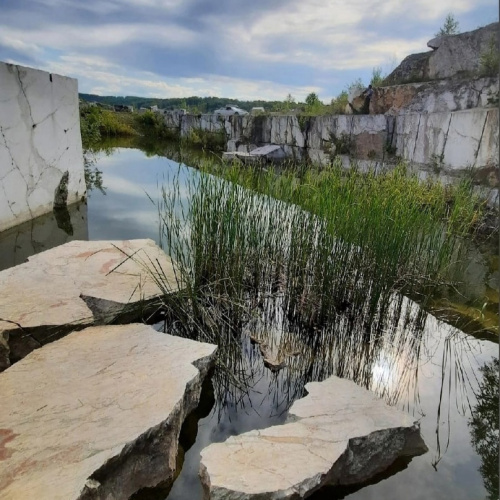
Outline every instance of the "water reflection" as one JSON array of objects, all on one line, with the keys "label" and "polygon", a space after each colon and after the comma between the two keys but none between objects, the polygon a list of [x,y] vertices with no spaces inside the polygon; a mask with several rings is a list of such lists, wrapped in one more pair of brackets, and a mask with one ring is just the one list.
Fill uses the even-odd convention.
[{"label": "water reflection", "polygon": [[480,472],[483,477],[485,487],[488,493],[488,500],[497,500],[499,496],[499,361],[497,357],[480,367],[483,378],[480,383],[477,398],[477,403],[472,411],[472,416],[469,421],[472,444],[481,458]]},{"label": "water reflection", "polygon": [[0,270],[5,269],[26,262],[27,258],[35,254],[74,240],[88,240],[87,207],[86,203],[78,203],[69,206],[65,209],[60,209],[44,215],[0,233]]},{"label": "water reflection", "polygon": [[[458,457],[472,458],[464,437],[468,409],[474,402],[475,380],[481,359],[488,358],[496,348],[490,344],[482,344],[463,333],[436,320],[407,298],[395,296],[378,334],[367,338],[363,323],[342,315],[324,329],[309,331],[289,320],[282,307],[283,297],[270,299],[254,309],[250,318],[241,328],[239,345],[228,343],[222,346],[221,362],[213,378],[216,402],[211,415],[200,422],[197,442],[186,455],[183,470],[168,499],[201,498],[201,487],[197,476],[200,450],[212,442],[224,440],[231,435],[283,422],[293,401],[304,396],[304,385],[311,381],[322,380],[333,374],[353,380],[360,385],[373,390],[390,404],[408,412],[421,422],[423,436],[431,451],[426,456],[415,458],[410,469],[412,474],[416,473],[422,483],[415,492],[406,492],[402,497],[391,493],[394,483],[400,485],[399,473],[409,465],[396,466],[383,476],[374,480],[367,489],[328,492],[336,498],[349,494],[357,498],[372,498],[374,487],[384,491],[384,498],[422,498],[424,490],[433,498],[440,498],[438,492],[449,491],[450,474],[457,483],[466,482],[463,493],[455,498],[468,498],[482,489],[480,479],[474,469],[464,469],[453,463]],[[265,367],[258,344],[251,341],[251,337],[267,344],[274,358],[286,360],[286,366],[276,374]],[[437,473],[429,478],[432,464]],[[317,498],[326,498],[323,491]]]},{"label": "water reflection", "polygon": [[[367,325],[358,317],[341,313],[321,329],[306,328],[287,315],[283,306],[284,297],[277,291],[272,297],[256,298],[240,325],[220,324],[221,341],[219,364],[213,378],[216,403],[210,415],[200,421],[195,445],[186,453],[183,469],[170,494],[168,499],[203,498],[198,476],[199,451],[212,442],[225,440],[230,435],[283,422],[289,407],[296,398],[303,396],[305,383],[335,374],[355,380],[359,384],[374,390],[389,403],[409,412],[421,422],[422,433],[431,452],[413,460],[408,468],[400,467],[398,473],[359,490],[346,492],[352,498],[364,499],[377,498],[454,498],[461,499],[478,498],[486,493],[479,472],[480,458],[471,445],[467,422],[476,403],[474,393],[478,389],[479,367],[490,361],[499,347],[491,342],[477,340],[437,320],[404,297],[394,296],[379,325],[367,331]],[[158,211],[147,195],[155,198],[164,180],[178,172],[177,162],[153,156],[148,157],[136,150],[118,149],[110,156],[103,155],[97,165],[102,171],[107,193],[106,198],[98,191],[93,192],[89,204],[90,239],[152,238],[160,244]],[[286,361],[286,367],[275,373],[265,367],[258,345],[250,342],[250,335],[268,344],[272,357]],[[480,281],[482,274],[471,268],[470,279]],[[194,171],[182,167],[180,175],[186,178]],[[189,336],[189,332],[179,330],[179,334]]]}]

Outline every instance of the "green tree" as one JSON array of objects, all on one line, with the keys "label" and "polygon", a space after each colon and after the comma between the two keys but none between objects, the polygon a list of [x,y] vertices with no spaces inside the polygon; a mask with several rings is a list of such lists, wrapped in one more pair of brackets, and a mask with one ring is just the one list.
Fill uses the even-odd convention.
[{"label": "green tree", "polygon": [[480,63],[480,67],[479,71],[482,76],[494,76],[498,75],[500,64],[500,60],[498,47],[496,37],[492,36],[489,41],[488,46],[485,52],[481,53],[479,63]]},{"label": "green tree", "polygon": [[317,114],[322,112],[323,103],[320,101],[318,96],[316,93],[312,92],[307,96],[305,101],[306,105],[306,112],[308,113]]},{"label": "green tree", "polygon": [[307,96],[305,101],[307,105],[311,107],[316,106],[320,103],[320,101],[318,96],[316,93],[312,92]]},{"label": "green tree", "polygon": [[443,25],[435,36],[454,35],[459,33],[459,23],[451,12],[446,17],[445,21]]},{"label": "green tree", "polygon": [[346,90],[343,90],[337,97],[331,100],[331,112],[334,114],[345,114],[345,110],[348,103],[348,94]]},{"label": "green tree", "polygon": [[289,93],[286,98],[284,102],[284,109],[285,111],[289,111],[295,107],[296,102],[294,97]]}]

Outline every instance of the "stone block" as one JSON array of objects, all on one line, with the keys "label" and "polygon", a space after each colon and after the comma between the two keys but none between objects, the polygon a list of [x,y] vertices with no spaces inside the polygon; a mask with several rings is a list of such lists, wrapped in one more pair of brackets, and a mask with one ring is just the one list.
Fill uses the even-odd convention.
[{"label": "stone block", "polygon": [[49,499],[54,500],[127,499],[140,489],[173,482],[180,429],[187,415],[195,409],[200,397],[202,381],[215,360],[215,346],[156,332],[153,328],[142,324],[92,327],[75,333],[35,351],[0,375],[0,393],[2,397],[0,408],[0,497],[8,500]]},{"label": "stone block", "polygon": [[64,202],[71,204],[86,196],[79,114],[77,80],[33,69],[0,62],[0,204],[0,231],[4,230],[51,211],[62,179],[66,179],[64,188],[67,192]]}]

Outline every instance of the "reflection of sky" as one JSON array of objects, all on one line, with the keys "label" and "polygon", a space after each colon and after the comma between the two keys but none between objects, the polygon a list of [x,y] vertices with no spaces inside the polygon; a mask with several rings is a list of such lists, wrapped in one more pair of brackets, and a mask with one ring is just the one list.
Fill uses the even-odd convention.
[{"label": "reflection of sky", "polygon": [[[401,320],[396,331],[384,336],[381,349],[372,351],[376,353],[371,366],[372,379],[371,388],[402,411],[407,412],[420,422],[422,435],[429,449],[428,453],[414,458],[406,469],[378,483],[361,489],[348,497],[360,500],[391,499],[458,499],[485,498],[486,494],[479,471],[480,459],[471,446],[471,434],[467,424],[470,417],[469,404],[475,405],[474,391],[481,376],[478,369],[498,351],[498,346],[491,342],[477,340],[428,315],[422,331],[414,329]],[[240,407],[230,404],[219,414],[220,405],[207,417],[200,421],[197,440],[192,449],[188,452],[183,470],[170,495],[168,500],[180,500],[184,498],[201,498],[201,489],[197,477],[200,451],[212,442],[225,440],[228,436],[268,425],[276,425],[283,421],[282,411],[287,393],[295,392],[294,397],[300,397],[302,385],[290,371],[292,364],[276,376],[264,368],[257,348],[249,349],[245,340],[246,362],[252,369],[253,376],[248,398],[243,398],[245,404]],[[315,353],[317,363],[326,367],[329,356],[342,358],[352,354],[348,346],[338,342],[331,351],[325,346]],[[260,329],[250,328],[251,333],[271,344],[280,344],[280,330],[268,324]],[[417,311],[419,306],[407,299],[404,306]],[[330,497],[319,492],[311,498],[322,500]],[[292,342],[287,350],[296,348],[299,344]],[[421,334],[420,340],[414,343],[413,338]],[[290,339],[290,335],[281,335],[282,339]],[[460,380],[460,374],[464,374],[464,380]],[[289,384],[283,379],[289,376]]]},{"label": "reflection of sky", "polygon": [[[386,381],[393,387],[406,378],[405,371],[410,367],[411,389],[400,400],[396,406],[404,411],[408,411],[420,421],[422,435],[429,449],[427,454],[414,458],[407,469],[379,483],[352,494],[349,498],[362,500],[379,499],[417,499],[421,498],[438,499],[466,499],[486,497],[481,476],[478,471],[480,459],[472,449],[470,430],[466,424],[470,415],[467,398],[472,406],[475,400],[473,392],[477,387],[476,377],[482,378],[478,368],[498,352],[498,346],[490,342],[477,340],[428,315],[422,340],[417,374],[407,363],[407,357],[404,352],[387,346],[380,354],[373,368],[379,380],[373,380],[376,386]],[[441,411],[438,425],[438,411],[443,380]],[[461,369],[469,381],[459,381]],[[441,457],[435,471],[431,464]],[[438,452],[437,436],[440,440],[441,453]],[[418,400],[413,399],[418,393]]]},{"label": "reflection of sky", "polygon": [[[178,172],[180,164],[163,157],[148,157],[142,152],[135,149],[117,148],[109,157],[102,153],[98,158],[96,166],[102,172],[102,178],[106,193],[105,195],[97,190],[91,192],[88,202],[89,240],[115,240],[138,238],[150,238],[159,244],[159,220],[158,209],[156,205],[161,195],[161,185],[168,186],[168,180]],[[179,177],[181,184],[193,170],[181,166]]]}]

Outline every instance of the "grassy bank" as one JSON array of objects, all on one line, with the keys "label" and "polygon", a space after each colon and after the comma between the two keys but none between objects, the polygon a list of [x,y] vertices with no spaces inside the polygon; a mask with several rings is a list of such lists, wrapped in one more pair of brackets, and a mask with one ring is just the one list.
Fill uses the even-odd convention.
[{"label": "grassy bank", "polygon": [[137,130],[133,127],[133,121],[127,113],[116,113],[112,111],[103,109],[96,106],[84,105],[80,107],[80,123],[83,151],[88,151],[98,147],[101,141],[111,137],[122,137],[133,136],[138,134]]}]

